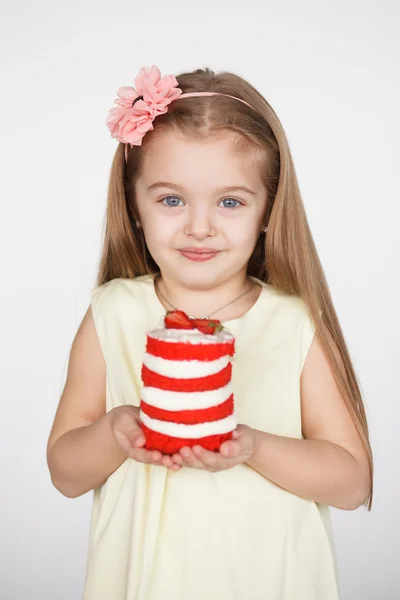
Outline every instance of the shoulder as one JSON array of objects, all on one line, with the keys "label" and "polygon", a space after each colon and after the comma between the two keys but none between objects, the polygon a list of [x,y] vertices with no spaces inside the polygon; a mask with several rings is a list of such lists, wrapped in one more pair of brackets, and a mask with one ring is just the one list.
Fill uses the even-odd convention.
[{"label": "shoulder", "polygon": [[147,307],[151,305],[151,295],[154,288],[152,275],[144,275],[133,278],[115,278],[101,285],[94,288],[90,291],[90,304],[94,321],[98,324],[102,322],[107,323],[112,321],[121,323],[134,316],[140,319],[144,318],[147,310]]},{"label": "shoulder", "polygon": [[149,292],[153,289],[153,275],[143,275],[133,278],[115,278],[105,283],[90,290],[91,303],[97,305],[108,306],[116,302],[120,302],[136,300],[143,300],[145,294]]},{"label": "shoulder", "polygon": [[260,314],[261,320],[265,325],[268,330],[268,335],[274,335],[279,339],[280,343],[285,343],[294,348],[298,355],[300,372],[303,366],[311,345],[315,337],[316,331],[316,325],[311,313],[308,303],[301,297],[297,295],[290,295],[278,289],[274,286],[260,281],[261,285],[262,283],[264,300],[262,304],[262,310]]},{"label": "shoulder", "polygon": [[263,288],[262,293],[264,297],[264,308],[268,308],[268,315],[274,317],[281,317],[288,325],[302,327],[309,327],[313,328],[314,324],[311,315],[310,309],[306,301],[301,297],[297,295],[291,295],[280,290],[274,286],[260,280],[256,280]]}]

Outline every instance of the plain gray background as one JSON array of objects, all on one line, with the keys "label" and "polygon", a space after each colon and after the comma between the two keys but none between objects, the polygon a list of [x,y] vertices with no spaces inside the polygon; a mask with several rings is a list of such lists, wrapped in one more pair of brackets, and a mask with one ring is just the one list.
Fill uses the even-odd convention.
[{"label": "plain gray background", "polygon": [[119,86],[131,85],[140,67],[157,64],[164,75],[207,65],[216,70],[231,70],[247,78],[264,94],[277,113],[288,136],[310,224],[361,386],[369,421],[376,468],[373,512],[331,510],[338,556],[343,600],[393,600],[400,597],[399,560],[399,389],[399,169],[399,4],[395,1],[248,1],[236,5],[231,1],[107,2],[87,0],[21,2],[1,2],[1,221],[1,404],[0,597],[4,600],[79,600],[84,579],[92,493],[74,500],[63,497],[50,483],[45,454],[47,439],[65,379],[70,346],[89,301],[89,290],[94,286],[104,214],[109,170],[116,145],[104,123]]}]

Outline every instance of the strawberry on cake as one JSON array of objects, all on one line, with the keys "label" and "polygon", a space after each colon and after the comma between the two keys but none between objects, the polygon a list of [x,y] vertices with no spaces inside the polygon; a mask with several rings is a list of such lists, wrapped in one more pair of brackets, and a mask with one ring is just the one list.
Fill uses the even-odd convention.
[{"label": "strawberry on cake", "polygon": [[190,318],[182,311],[177,310],[168,312],[164,320],[164,327],[147,332],[147,340],[142,369],[142,378],[144,386],[141,391],[140,418],[146,438],[145,449],[158,450],[166,454],[173,454],[184,446],[200,445],[209,450],[217,451],[223,442],[232,438],[232,431],[236,429],[236,420],[234,414],[234,400],[231,380],[232,370],[231,358],[234,354],[234,336],[223,328],[218,320],[199,320]]}]

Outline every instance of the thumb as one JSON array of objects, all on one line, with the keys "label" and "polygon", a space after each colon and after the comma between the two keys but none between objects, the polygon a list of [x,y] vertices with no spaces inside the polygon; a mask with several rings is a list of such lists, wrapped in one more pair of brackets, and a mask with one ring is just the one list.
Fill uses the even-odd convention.
[{"label": "thumb", "polygon": [[130,436],[130,441],[132,445],[136,448],[142,447],[145,443],[146,439],[142,431],[143,430],[139,430]]},{"label": "thumb", "polygon": [[236,444],[232,444],[232,442],[228,441],[221,445],[220,450],[221,455],[225,458],[236,458],[238,451]]}]

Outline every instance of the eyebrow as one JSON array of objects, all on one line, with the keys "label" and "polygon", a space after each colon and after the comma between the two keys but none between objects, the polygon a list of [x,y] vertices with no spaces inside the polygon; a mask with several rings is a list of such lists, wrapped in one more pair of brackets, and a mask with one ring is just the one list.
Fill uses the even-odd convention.
[{"label": "eyebrow", "polygon": [[[221,188],[215,191],[220,193],[227,192],[239,191],[243,191],[251,195],[256,195],[256,192],[245,186],[241,185],[232,185],[234,186],[229,186]],[[155,189],[166,187],[179,189],[184,190],[184,187],[178,184],[170,182],[164,181],[156,181],[147,188],[148,191]]]}]

